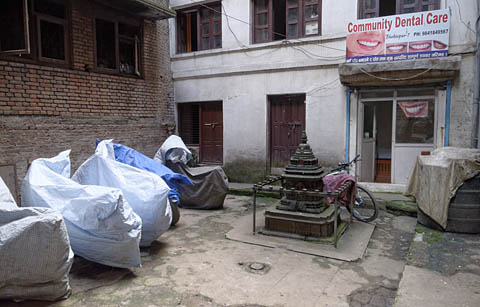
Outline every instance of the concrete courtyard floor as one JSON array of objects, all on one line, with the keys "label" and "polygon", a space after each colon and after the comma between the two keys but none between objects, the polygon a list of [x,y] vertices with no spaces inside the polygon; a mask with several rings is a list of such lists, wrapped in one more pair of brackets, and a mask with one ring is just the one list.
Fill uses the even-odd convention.
[{"label": "concrete courtyard floor", "polygon": [[[73,292],[72,296],[66,300],[53,303],[30,302],[1,304],[7,306],[213,306],[376,306],[428,306],[420,302],[429,298],[420,290],[425,286],[433,298],[439,296],[443,290],[448,295],[448,282],[457,275],[436,264],[436,270],[428,264],[431,260],[439,262],[448,260],[435,258],[435,252],[428,252],[432,242],[418,238],[415,232],[416,218],[404,216],[395,216],[383,210],[376,222],[376,226],[364,257],[357,262],[347,262],[293,252],[280,248],[269,248],[228,240],[225,235],[240,217],[251,214],[251,197],[228,195],[223,210],[203,211],[181,209],[180,223],[159,238],[142,259],[144,266],[132,270],[116,269],[94,264],[76,257],[70,276]],[[463,292],[458,293],[470,296],[465,304],[455,304],[455,306],[471,306],[478,299],[480,268],[478,248],[478,236],[466,236],[471,248],[467,254],[469,258],[457,265],[469,266],[469,271],[461,276]],[[266,263],[266,269],[261,271],[252,270],[248,265],[255,262]],[[258,201],[265,206],[274,203],[276,199],[262,198]],[[463,285],[463,281],[469,281],[467,291]],[[451,274],[448,278],[441,279],[442,274]],[[415,236],[419,245],[412,245]],[[405,274],[409,276],[408,281],[401,277]],[[460,248],[454,245],[445,248]],[[416,253],[412,255],[411,245]],[[440,304],[434,306],[453,306]]]}]

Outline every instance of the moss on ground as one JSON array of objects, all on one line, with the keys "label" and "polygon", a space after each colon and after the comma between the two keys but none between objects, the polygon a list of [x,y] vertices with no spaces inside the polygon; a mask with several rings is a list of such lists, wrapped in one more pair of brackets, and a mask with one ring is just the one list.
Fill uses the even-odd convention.
[{"label": "moss on ground", "polygon": [[386,207],[387,211],[395,215],[405,215],[409,216],[416,217],[417,215],[418,208],[416,202],[412,201],[396,200],[392,200],[390,201],[386,201]]},{"label": "moss on ground", "polygon": [[227,163],[222,167],[227,176],[230,182],[245,183],[254,183],[261,182],[265,179],[267,175],[265,161],[260,161],[243,159],[240,159]]},{"label": "moss on ground", "polygon": [[439,242],[441,242],[443,238],[441,232],[424,227],[420,225],[417,225],[414,232],[423,234],[423,241],[427,243],[427,244],[431,244]]}]

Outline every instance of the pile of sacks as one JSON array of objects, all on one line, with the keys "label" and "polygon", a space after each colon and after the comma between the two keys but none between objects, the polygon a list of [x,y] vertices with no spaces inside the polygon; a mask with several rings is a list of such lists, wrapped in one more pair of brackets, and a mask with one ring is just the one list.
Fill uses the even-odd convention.
[{"label": "pile of sacks", "polygon": [[[179,189],[173,192],[162,177],[155,173],[117,161],[115,157],[115,144],[108,140],[99,143],[94,154],[78,168],[71,178],[70,149],[52,158],[34,160],[28,170],[22,186],[22,208],[18,207],[3,181],[0,182],[0,261],[0,299],[31,299],[54,300],[68,297],[71,291],[68,280],[68,276],[73,260],[74,253],[88,260],[113,267],[128,268],[141,266],[140,247],[148,246],[170,228],[172,217],[169,196],[178,199]],[[191,184],[187,177],[172,173],[168,179],[175,183]],[[162,167],[163,165],[150,159]]]},{"label": "pile of sacks", "polygon": [[228,190],[228,181],[221,167],[193,168],[185,166],[192,155],[178,136],[171,136],[162,146],[154,160],[126,146],[114,143],[110,140],[98,141],[95,153],[81,165],[71,177],[70,149],[52,158],[35,159],[30,166],[23,183],[21,196],[22,208],[18,207],[8,189],[0,179],[0,299],[22,300],[27,299],[54,300],[68,297],[71,292],[68,276],[75,254],[91,261],[114,267],[128,268],[141,266],[140,247],[150,246],[152,242],[168,230],[172,222],[172,209],[178,204],[185,207],[200,209],[221,209]]}]

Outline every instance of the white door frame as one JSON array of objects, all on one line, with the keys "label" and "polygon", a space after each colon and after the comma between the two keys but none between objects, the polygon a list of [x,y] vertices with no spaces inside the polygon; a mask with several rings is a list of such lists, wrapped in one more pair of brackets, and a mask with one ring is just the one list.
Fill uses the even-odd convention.
[{"label": "white door frame", "polygon": [[[421,95],[421,91],[423,90],[427,91],[433,88],[418,88],[419,93],[420,95],[414,96],[402,96],[398,98],[398,89],[392,89],[384,90],[380,89],[376,90],[366,90],[359,93],[357,101],[357,119],[356,117],[357,125],[357,135],[356,150],[357,154],[361,152],[361,145],[363,134],[363,103],[368,102],[383,102],[392,101],[392,145],[391,150],[392,154],[391,167],[391,181],[394,185],[395,171],[395,147],[424,147],[420,144],[406,144],[396,145],[395,141],[396,133],[396,109],[398,100],[421,99],[433,99],[435,104],[434,121],[434,137],[433,144],[423,144],[427,147],[433,147],[434,149],[438,147],[438,131],[445,125],[441,118],[444,103],[443,99],[445,96],[442,90],[435,89],[435,95]],[[362,98],[360,93],[371,92],[388,92],[389,90],[393,95],[389,97],[373,98]],[[361,167],[357,167],[357,171],[360,172]],[[405,88],[400,89],[404,90]]]}]

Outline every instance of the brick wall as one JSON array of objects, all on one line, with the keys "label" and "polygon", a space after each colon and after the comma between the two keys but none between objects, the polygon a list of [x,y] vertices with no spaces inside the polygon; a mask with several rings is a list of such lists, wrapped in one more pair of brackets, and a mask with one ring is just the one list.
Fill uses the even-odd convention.
[{"label": "brick wall", "polygon": [[164,124],[174,123],[174,109],[169,58],[168,21],[144,21],[143,32],[143,71],[142,78],[106,74],[85,71],[85,65],[94,66],[94,44],[92,12],[95,8],[94,2],[77,0],[72,3],[71,18],[72,59],[70,68],[54,67],[16,58],[12,60],[4,57],[0,59],[0,163],[15,163],[17,170],[17,184],[19,189],[27,168],[27,160],[39,157],[51,157],[66,149],[72,149],[72,165],[75,170],[94,150],[95,138],[113,138],[118,142],[130,146],[152,157],[165,138]]}]

